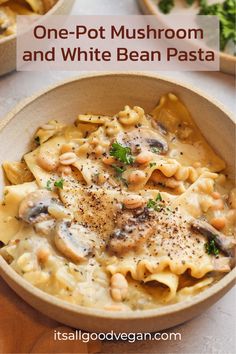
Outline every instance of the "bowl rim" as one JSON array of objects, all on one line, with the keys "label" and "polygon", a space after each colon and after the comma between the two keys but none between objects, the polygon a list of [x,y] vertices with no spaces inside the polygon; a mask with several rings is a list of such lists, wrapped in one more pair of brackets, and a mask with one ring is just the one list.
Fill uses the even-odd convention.
[{"label": "bowl rim", "polygon": [[[53,15],[54,11],[55,11],[67,0],[57,0],[57,2],[53,5],[51,9],[44,14],[40,15],[42,16]],[[0,40],[0,45],[9,41],[16,39],[17,35],[16,33],[2,38]]]},{"label": "bowl rim", "polygon": [[[19,287],[29,294],[48,304],[74,313],[78,315],[85,315],[93,317],[122,320],[129,320],[159,317],[170,314],[177,313],[199,304],[212,297],[222,290],[236,281],[236,267],[214,284],[205,290],[189,299],[184,302],[168,305],[154,309],[127,311],[110,311],[102,309],[85,307],[80,305],[73,304],[49,294],[39,289],[35,286],[28,282],[22,277],[0,256],[0,274],[2,278],[9,279]],[[105,73],[96,73],[73,77],[54,84],[23,100],[10,111],[3,119],[0,119],[0,135],[3,133],[4,129],[15,116],[19,112],[37,99],[58,88],[79,81],[107,77],[111,76],[116,77],[121,76],[147,78],[155,80],[159,80],[168,82],[189,90],[213,104],[227,115],[230,120],[234,123],[233,115],[225,109],[224,105],[207,96],[202,92],[180,82],[176,80],[169,79],[156,74],[137,72],[107,72]]]},{"label": "bowl rim", "polygon": [[72,76],[72,77],[60,80],[58,82],[48,85],[44,88],[38,90],[33,94],[27,97],[22,99],[15,105],[11,108],[9,112],[0,117],[0,132],[7,125],[8,121],[12,119],[15,114],[16,114],[25,107],[38,98],[59,87],[64,86],[71,83],[75,81],[80,81],[94,78],[99,77],[114,76],[141,76],[152,79],[157,79],[162,81],[166,81],[170,83],[181,87],[191,91],[196,94],[202,97],[210,103],[212,103],[224,113],[228,116],[233,123],[236,124],[236,115],[221,102],[205,93],[204,89],[195,88],[192,84],[180,81],[180,79],[172,79],[159,74],[154,72],[136,71],[118,71],[116,72],[104,71],[102,72],[93,72],[80,75]]},{"label": "bowl rim", "polygon": [[[144,6],[147,11],[152,15],[160,15],[160,13],[157,9],[157,7],[153,2],[152,0],[137,0],[141,7],[143,7]],[[231,63],[235,63],[236,66],[236,56],[220,51],[219,50],[220,56],[221,58],[227,61],[230,61]]]}]

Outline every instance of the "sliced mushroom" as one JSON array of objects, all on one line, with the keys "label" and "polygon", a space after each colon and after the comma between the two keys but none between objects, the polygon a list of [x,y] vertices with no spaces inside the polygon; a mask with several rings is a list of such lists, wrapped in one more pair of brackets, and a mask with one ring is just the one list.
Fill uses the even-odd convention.
[{"label": "sliced mushroom", "polygon": [[93,254],[93,250],[95,242],[95,234],[83,226],[79,224],[74,224],[66,220],[58,222],[55,230],[55,234],[54,241],[57,248],[61,253],[72,260],[72,261],[79,262],[86,260],[86,257]]},{"label": "sliced mushroom", "polygon": [[136,129],[128,132],[122,133],[119,134],[117,140],[120,143],[131,148],[132,152],[135,153],[139,152],[141,149],[144,150],[152,151],[156,148],[158,153],[163,154],[167,153],[168,149],[168,144],[166,140],[159,132],[146,128],[136,128]]},{"label": "sliced mushroom", "polygon": [[45,220],[49,219],[50,217],[48,210],[49,206],[56,204],[60,204],[60,201],[58,197],[55,193],[42,189],[36,191],[31,193],[25,198],[23,200],[20,205],[19,210],[19,218],[31,224],[35,224]]},{"label": "sliced mushroom", "polygon": [[154,222],[153,213],[147,208],[139,208],[135,210],[123,210],[117,213],[117,228],[110,237],[107,247],[108,250],[117,254],[122,254],[127,252],[131,250],[136,250],[141,248],[144,243],[154,232]]},{"label": "sliced mushroom", "polygon": [[235,246],[236,242],[234,238],[229,236],[227,236],[220,232],[208,223],[204,221],[200,220],[193,220],[191,223],[191,227],[196,231],[206,237],[209,241],[214,240],[217,246],[222,252],[223,253],[228,256],[231,257],[233,256],[233,250]]}]

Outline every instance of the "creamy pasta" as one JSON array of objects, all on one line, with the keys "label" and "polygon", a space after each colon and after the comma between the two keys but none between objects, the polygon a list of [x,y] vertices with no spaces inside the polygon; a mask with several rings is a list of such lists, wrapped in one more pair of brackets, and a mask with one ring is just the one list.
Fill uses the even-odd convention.
[{"label": "creamy pasta", "polygon": [[53,6],[54,6],[57,0],[0,0],[0,39],[6,37],[10,35],[16,34],[16,19],[17,15],[33,15],[37,14],[41,15],[45,13]]},{"label": "creamy pasta", "polygon": [[54,120],[42,125],[35,134],[32,150],[24,155],[20,162],[4,162],[3,167],[10,185],[4,188],[4,199],[0,209],[0,239],[2,243],[1,254],[13,269],[25,279],[38,288],[61,299],[84,306],[101,308],[111,311],[139,310],[163,306],[185,300],[197,294],[218,280],[234,266],[234,259],[236,206],[235,189],[225,173],[225,163],[210,147],[195,124],[185,106],[175,95],[170,93],[161,97],[159,104],[150,114],[146,114],[142,108],[125,106],[124,110],[112,117],[92,114],[80,114],[73,125],[66,125]]}]

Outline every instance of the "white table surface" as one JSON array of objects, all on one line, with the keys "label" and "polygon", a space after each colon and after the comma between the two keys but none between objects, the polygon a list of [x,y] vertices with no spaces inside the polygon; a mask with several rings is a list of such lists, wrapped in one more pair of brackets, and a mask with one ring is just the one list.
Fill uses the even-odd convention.
[{"label": "white table surface", "polygon": [[[104,353],[167,353],[196,354],[200,353],[213,354],[231,354],[236,353],[236,342],[235,338],[236,330],[236,289],[234,288],[222,299],[200,316],[190,321],[175,328],[173,331],[182,333],[182,341],[168,341],[126,343],[122,342],[104,344]],[[52,84],[64,79],[81,74],[77,72],[60,72],[34,73],[14,72],[1,78],[0,79],[0,117],[2,117],[22,99]],[[163,77],[175,78],[182,82],[191,84],[203,91],[209,96],[216,99],[227,107],[230,111],[235,112],[236,105],[235,84],[234,77],[216,72],[209,73],[179,72],[159,72]],[[139,14],[140,12],[135,0],[76,0],[73,10],[73,14]]]}]

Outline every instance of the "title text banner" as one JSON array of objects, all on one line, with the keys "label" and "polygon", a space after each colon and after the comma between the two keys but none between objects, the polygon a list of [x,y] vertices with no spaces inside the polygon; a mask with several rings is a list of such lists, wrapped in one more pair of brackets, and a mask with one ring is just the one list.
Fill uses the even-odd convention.
[{"label": "title text banner", "polygon": [[17,22],[18,35],[17,40],[17,69],[23,71],[67,70],[96,71],[142,70],[146,71],[165,70],[194,71],[214,71],[219,69],[219,25],[217,17],[207,16],[182,16],[177,15],[164,17],[146,16],[138,16],[56,16],[35,18],[29,22],[29,16],[19,16]]}]

